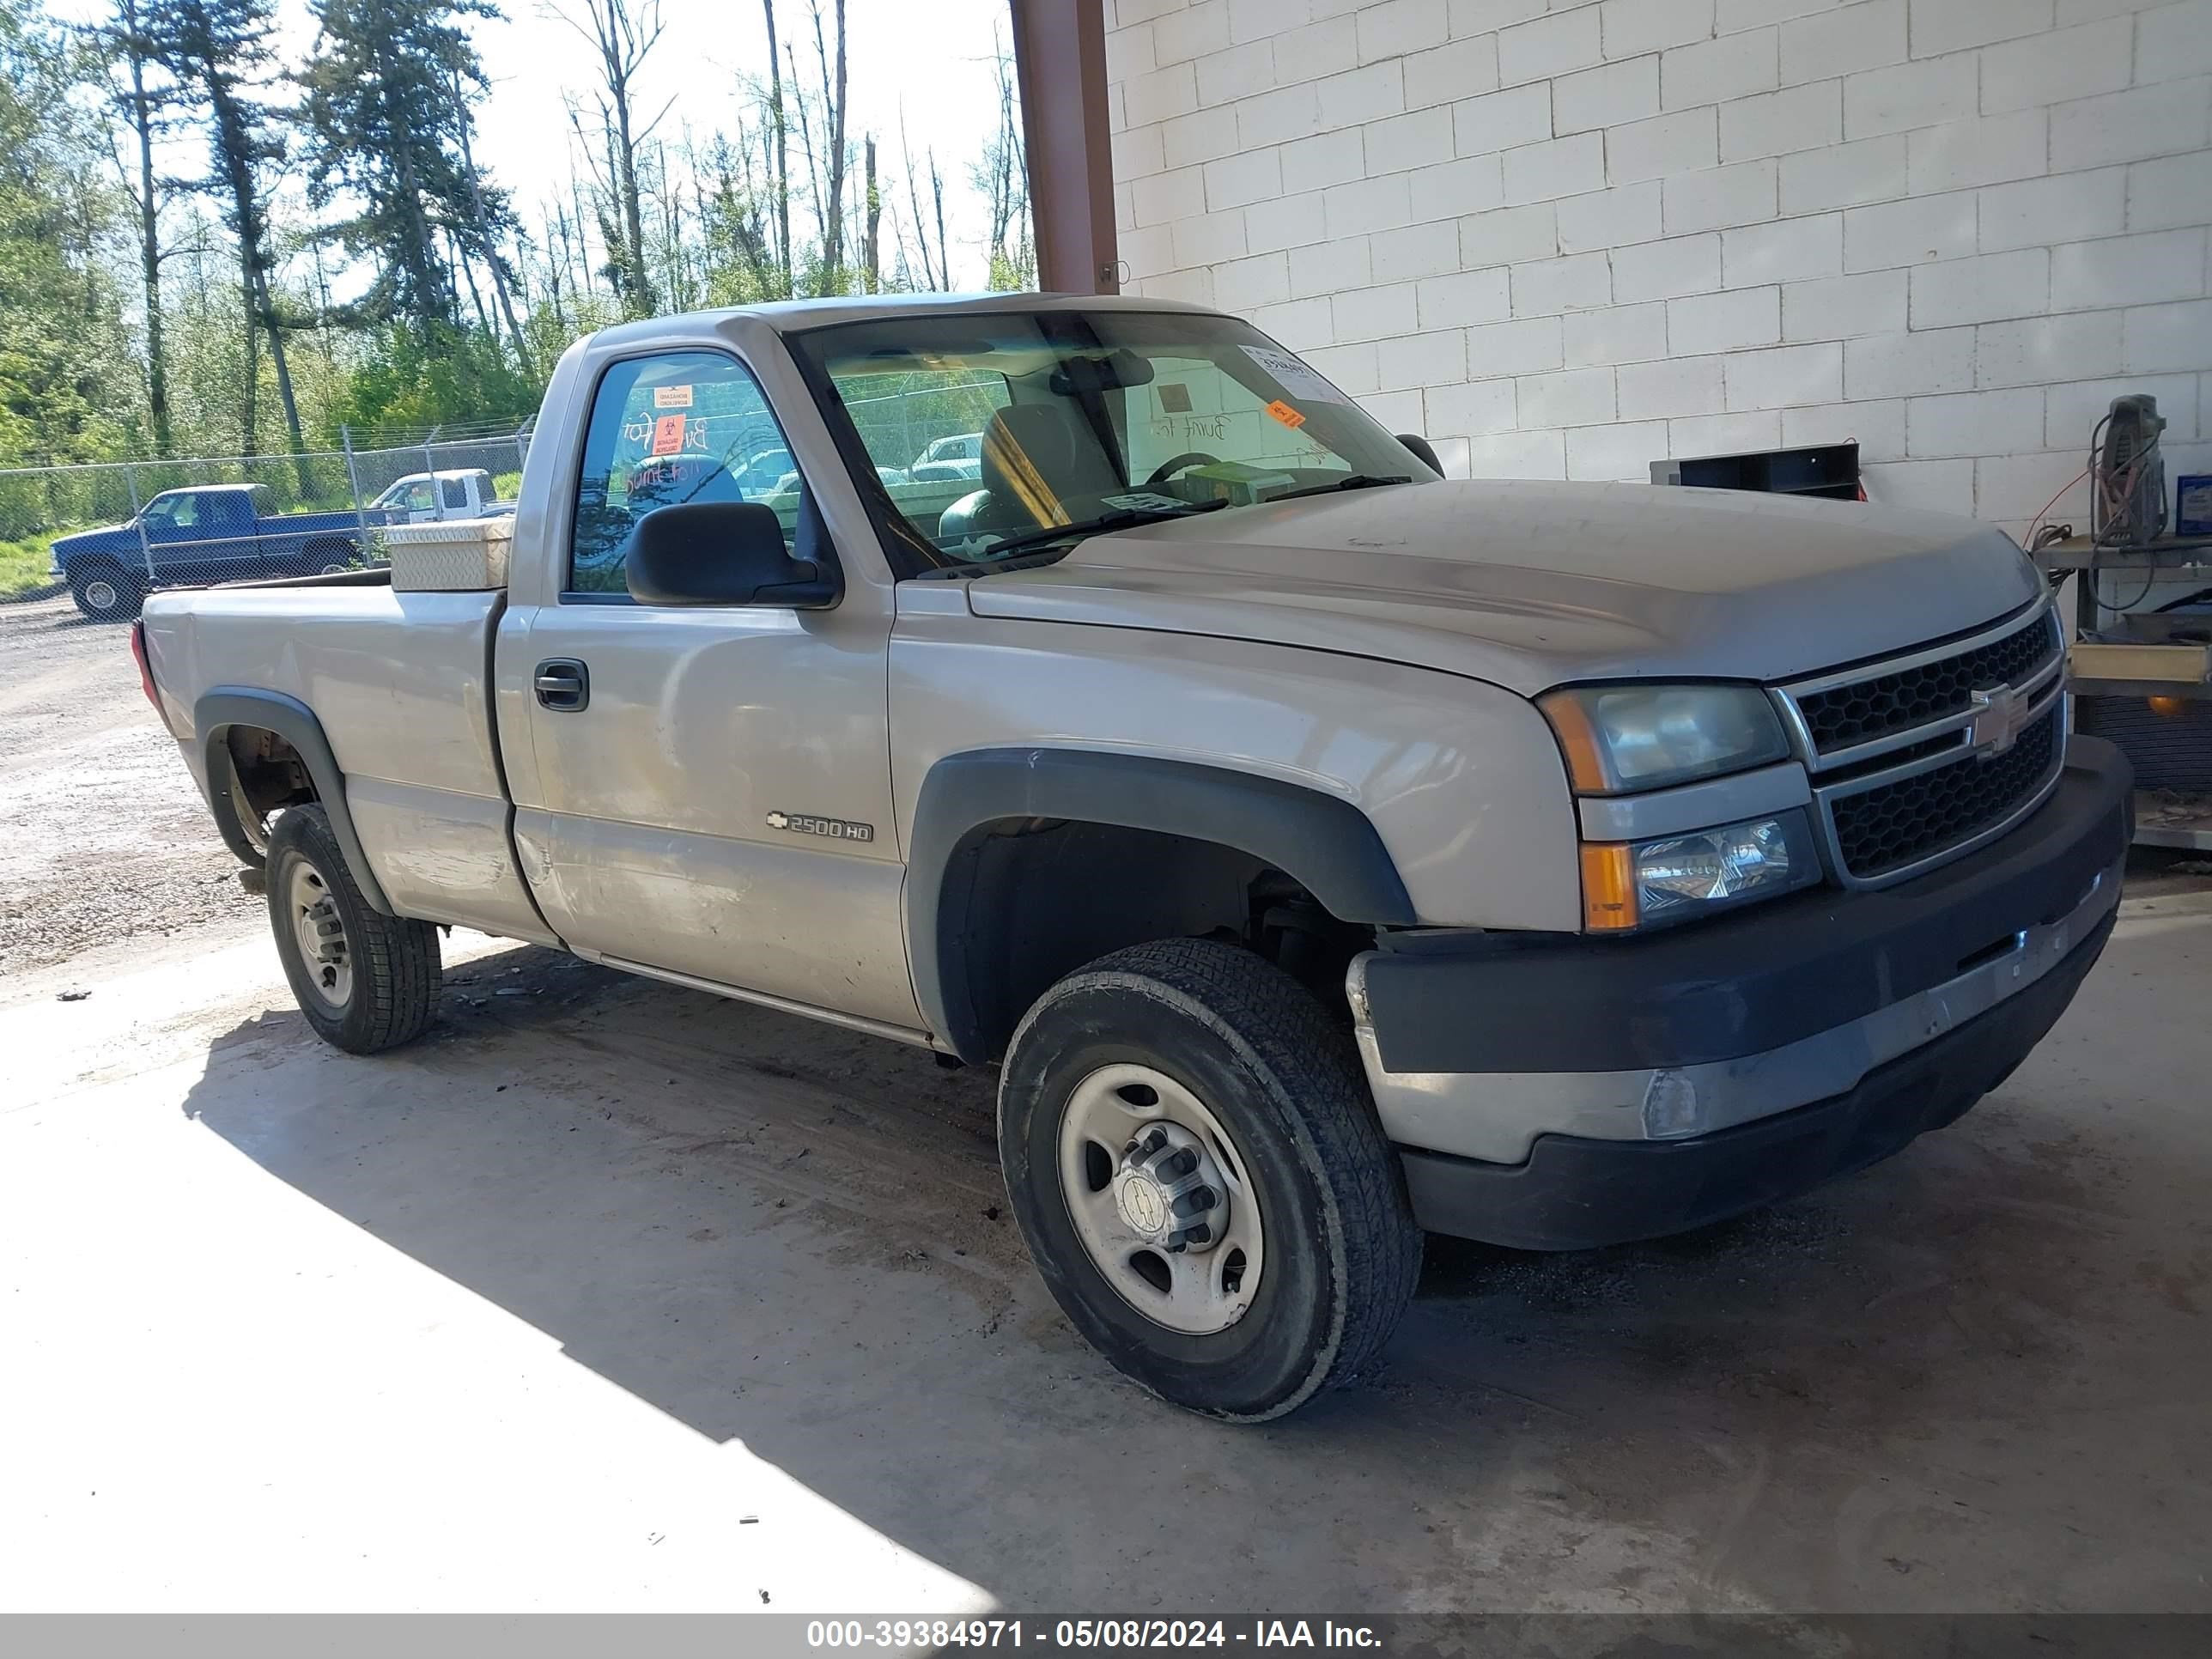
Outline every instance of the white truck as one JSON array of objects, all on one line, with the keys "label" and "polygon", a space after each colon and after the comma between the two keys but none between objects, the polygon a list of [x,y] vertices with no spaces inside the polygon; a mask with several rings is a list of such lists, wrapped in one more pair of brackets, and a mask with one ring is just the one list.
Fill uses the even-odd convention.
[{"label": "white truck", "polygon": [[454,469],[406,475],[394,481],[370,504],[369,512],[380,514],[376,523],[429,523],[474,519],[513,512],[514,504],[499,501],[492,475],[485,469]]},{"label": "white truck", "polygon": [[[1892,1154],[2000,1084],[2065,1008],[2112,929],[2129,823],[2127,768],[2109,744],[2068,734],[2061,632],[2044,581],[2001,532],[1964,520],[1853,505],[1638,486],[1444,481],[1420,438],[1394,438],[1312,368],[1233,318],[1163,301],[1014,295],[787,304],[621,325],[573,346],[552,378],[504,558],[457,591],[415,591],[404,568],[155,597],[135,636],[151,696],[239,857],[263,862],[275,942],[307,1022],[338,1048],[367,1054],[415,1037],[435,1013],[441,924],[460,924],[996,1066],[1003,1172],[1034,1261],[1073,1322],[1119,1367],[1171,1401],[1233,1420],[1273,1418],[1373,1362],[1413,1290],[1424,1229],[1544,1250],[1656,1237],[1781,1199]],[[854,412],[938,383],[992,398],[977,478],[894,483]],[[771,423],[798,464],[795,490],[734,476]]]}]

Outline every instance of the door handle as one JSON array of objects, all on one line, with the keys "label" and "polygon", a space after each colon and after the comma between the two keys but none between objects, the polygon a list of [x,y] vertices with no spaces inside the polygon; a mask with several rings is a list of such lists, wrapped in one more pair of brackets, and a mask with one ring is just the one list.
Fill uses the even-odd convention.
[{"label": "door handle", "polygon": [[575,712],[587,708],[590,696],[588,668],[582,661],[572,659],[556,659],[539,663],[535,672],[533,685],[538,702],[550,711]]}]

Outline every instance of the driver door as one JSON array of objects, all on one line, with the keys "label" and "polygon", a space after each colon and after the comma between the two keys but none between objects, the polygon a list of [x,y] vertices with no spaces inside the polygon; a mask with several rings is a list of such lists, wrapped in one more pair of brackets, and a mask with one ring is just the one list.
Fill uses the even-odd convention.
[{"label": "driver door", "polygon": [[555,930],[581,955],[913,1030],[920,1025],[905,957],[888,750],[888,599],[857,582],[831,610],[637,604],[626,590],[630,529],[650,511],[680,501],[758,500],[775,512],[804,556],[836,561],[803,478],[792,489],[739,476],[776,420],[757,380],[734,356],[697,349],[610,362],[593,387],[576,496],[551,526],[559,592],[507,612],[499,642],[500,681],[526,702],[532,772],[514,767],[517,837],[537,898]]}]

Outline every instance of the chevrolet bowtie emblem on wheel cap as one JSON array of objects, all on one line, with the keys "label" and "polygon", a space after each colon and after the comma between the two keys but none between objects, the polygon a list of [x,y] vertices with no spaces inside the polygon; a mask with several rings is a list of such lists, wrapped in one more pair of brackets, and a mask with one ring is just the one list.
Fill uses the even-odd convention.
[{"label": "chevrolet bowtie emblem on wheel cap", "polygon": [[2014,687],[2000,686],[1970,692],[1970,706],[1973,713],[1967,729],[1969,747],[1982,759],[1990,759],[2011,749],[2027,720],[2027,700]]}]

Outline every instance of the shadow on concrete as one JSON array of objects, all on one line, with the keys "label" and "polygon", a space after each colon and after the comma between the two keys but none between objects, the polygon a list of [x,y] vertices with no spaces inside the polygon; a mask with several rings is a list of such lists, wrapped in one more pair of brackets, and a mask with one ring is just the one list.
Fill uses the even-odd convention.
[{"label": "shadow on concrete", "polygon": [[1996,1099],[1885,1165],[1784,1208],[1665,1243],[1559,1257],[1433,1241],[1419,1295],[1381,1374],[1277,1425],[1231,1429],[1179,1414],[1125,1384],[1076,1340],[1038,1285],[1005,1213],[993,1145],[991,1079],[938,1067],[929,1054],[521,948],[457,969],[430,1040],[370,1061],[325,1050],[289,1012],[246,1023],[216,1042],[185,1109],[280,1180],[560,1340],[568,1356],[716,1442],[738,1437],[820,1496],[1015,1606],[1224,1612],[1259,1608],[2212,1607],[2189,1543],[2212,1517],[2205,1176],[2212,1162],[2200,1113],[2176,1113],[2177,1076],[2115,1081],[2143,1031],[2140,955],[2121,943],[2061,1030]]}]

